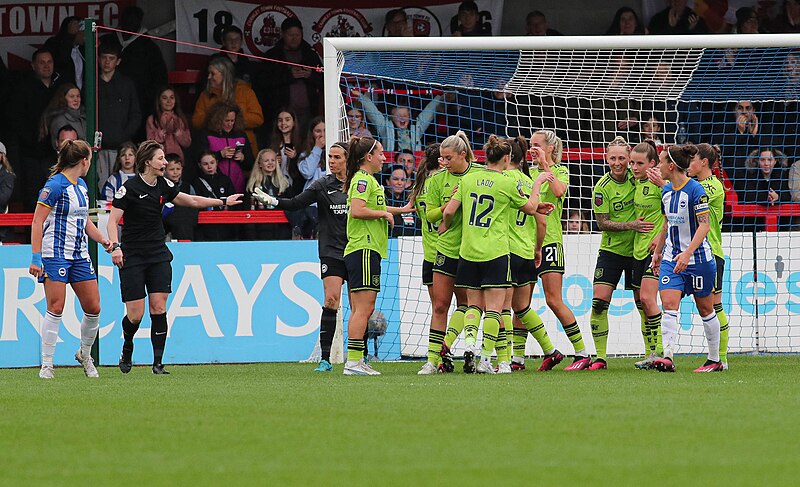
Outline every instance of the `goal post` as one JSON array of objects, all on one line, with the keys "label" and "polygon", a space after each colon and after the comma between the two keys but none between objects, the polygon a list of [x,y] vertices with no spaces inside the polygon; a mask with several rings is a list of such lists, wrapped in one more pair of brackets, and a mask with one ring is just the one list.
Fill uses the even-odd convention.
[{"label": "goal post", "polygon": [[[800,143],[795,132],[800,121],[800,34],[755,35],[414,38],[326,38],[323,43],[326,134],[328,144],[351,137],[346,111],[355,107],[363,112],[366,128],[379,135],[367,107],[384,115],[397,106],[409,107],[412,123],[436,112],[419,141],[423,146],[463,129],[471,135],[474,149],[480,149],[487,134],[530,137],[535,130],[552,129],[565,143],[563,162],[570,169],[570,186],[564,212],[566,272],[564,276],[563,299],[574,312],[591,352],[589,317],[592,277],[600,239],[592,215],[592,189],[606,169],[603,157],[604,146],[619,134],[632,144],[655,137],[661,145],[707,142],[720,146],[727,192],[723,239],[726,261],[722,303],[730,320],[730,351],[735,353],[770,352],[800,352],[800,260],[797,250],[800,234],[793,232],[800,223],[800,185]],[[384,275],[395,273],[391,285],[383,289],[376,304],[388,321],[384,342],[396,357],[424,357],[431,306],[420,278],[422,248],[419,236],[400,236],[390,242],[390,257],[384,263]],[[619,355],[640,354],[644,347],[632,294],[619,286],[612,299],[608,352]],[[786,181],[786,199],[779,205],[761,204],[749,188],[757,186],[763,150],[770,150],[776,162],[774,174]],[[681,303],[680,353],[702,353],[705,348],[702,323],[690,298]],[[545,305],[543,291],[536,286],[532,305],[542,316],[557,348],[572,352],[559,323]],[[574,212],[589,228],[572,234],[566,222]],[[372,95],[368,104],[349,95],[353,88]],[[535,341],[528,339],[528,354],[542,353]],[[740,116],[749,121],[736,126]]]}]

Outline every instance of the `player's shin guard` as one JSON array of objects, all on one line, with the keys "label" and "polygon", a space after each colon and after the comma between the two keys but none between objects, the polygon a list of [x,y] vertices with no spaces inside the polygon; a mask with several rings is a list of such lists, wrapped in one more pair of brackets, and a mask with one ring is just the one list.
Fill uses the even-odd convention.
[{"label": "player's shin guard", "polygon": [[526,345],[527,340],[528,330],[523,328],[513,328],[513,356],[523,358],[525,357]]},{"label": "player's shin guard", "polygon": [[[542,319],[535,311],[528,307],[526,309],[516,313],[517,316],[526,328],[527,331],[530,332],[539,344],[545,355],[552,353],[555,349],[550,339]],[[579,330],[577,335],[580,335]]]},{"label": "player's shin guard", "polygon": [[664,356],[665,357],[672,359],[673,356],[678,334],[678,310],[664,310],[662,316],[662,326],[661,324]]},{"label": "player's shin guard", "polygon": [[441,331],[431,329],[429,333],[428,360],[431,364],[436,365],[439,363],[442,349],[442,344],[445,337],[445,333]]},{"label": "player's shin guard", "polygon": [[498,361],[510,362],[510,364],[513,345],[512,338],[513,340],[513,317],[510,309],[502,311],[502,331],[503,329],[502,337],[505,341],[505,345],[501,348],[498,344],[498,354],[499,354],[502,349],[503,357],[498,356]]},{"label": "player's shin guard", "polygon": [[336,328],[337,310],[323,307],[320,323],[320,338],[321,359],[330,362],[330,356],[332,344]]},{"label": "player's shin guard", "polygon": [[165,312],[161,314],[151,314],[151,339],[153,351],[153,366],[161,365],[162,363],[168,329],[167,324],[167,316]]},{"label": "player's shin guard", "polygon": [[707,316],[702,317],[706,337],[708,345],[708,360],[716,362],[720,362],[720,355],[719,351],[720,347],[720,324],[716,314],[712,313]]},{"label": "player's shin guard", "polygon": [[724,311],[722,304],[715,304],[714,309],[720,324],[720,345],[719,349],[720,361],[727,362],[728,339],[729,335],[729,324],[728,319]]},{"label": "player's shin guard", "polygon": [[[495,311],[486,311],[484,319],[483,330],[483,340],[481,354],[482,360],[490,360],[493,352],[496,346],[501,326],[502,317],[501,314]],[[466,316],[469,316],[469,311]]]},{"label": "player's shin guard", "polygon": [[592,300],[592,308],[590,322],[598,359],[606,360],[606,356],[607,342],[609,329],[608,328],[608,314],[609,302],[604,300],[596,298]]},{"label": "player's shin guard", "polygon": [[452,348],[453,344],[465,327],[465,315],[468,308],[467,306],[458,306],[451,316],[447,329],[444,341],[448,348]]},{"label": "player's shin guard", "polygon": [[99,327],[99,314],[93,314],[85,313],[81,323],[81,332],[80,345],[81,355],[88,358],[91,354],[91,349],[97,335]]},{"label": "player's shin guard", "polygon": [[41,355],[42,365],[52,367],[53,365],[53,358],[58,336],[59,327],[62,316],[47,311],[41,323]]},{"label": "player's shin guard", "polygon": [[[468,346],[476,346],[478,329],[483,312],[481,309],[475,306],[471,306],[467,308],[464,319],[464,327],[465,341]],[[498,315],[498,323],[501,318]],[[496,340],[496,332],[494,336]]]}]

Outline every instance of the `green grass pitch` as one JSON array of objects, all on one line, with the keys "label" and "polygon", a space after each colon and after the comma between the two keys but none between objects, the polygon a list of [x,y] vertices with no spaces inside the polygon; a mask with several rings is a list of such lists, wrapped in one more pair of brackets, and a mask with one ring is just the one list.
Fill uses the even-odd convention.
[{"label": "green grass pitch", "polygon": [[40,380],[35,369],[0,371],[0,485],[170,486],[309,485],[498,485],[789,485],[797,481],[800,421],[800,356],[730,357],[731,371],[696,375],[690,371],[704,360],[700,357],[677,357],[677,374],[633,370],[633,359],[612,359],[606,372],[526,372],[500,376],[470,376],[459,373],[418,377],[419,363],[376,363],[381,377],[344,377],[338,364],[333,374],[314,373],[312,364],[280,364],[171,366],[171,376],[152,376],[148,368],[137,367],[126,377],[114,368],[100,368],[100,380],[87,380],[79,368],[57,368],[55,381]]}]

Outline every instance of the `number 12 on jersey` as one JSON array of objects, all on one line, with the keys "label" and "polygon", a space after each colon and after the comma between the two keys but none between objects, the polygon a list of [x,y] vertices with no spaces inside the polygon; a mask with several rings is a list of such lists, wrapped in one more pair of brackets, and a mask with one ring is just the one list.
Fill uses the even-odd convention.
[{"label": "number 12 on jersey", "polygon": [[[488,215],[493,210],[494,204],[494,199],[492,195],[484,194],[479,195],[473,192],[469,194],[472,200],[472,204],[469,219],[469,225],[478,227],[487,228],[490,226],[492,219]],[[480,212],[479,211],[479,206],[481,207]]]}]

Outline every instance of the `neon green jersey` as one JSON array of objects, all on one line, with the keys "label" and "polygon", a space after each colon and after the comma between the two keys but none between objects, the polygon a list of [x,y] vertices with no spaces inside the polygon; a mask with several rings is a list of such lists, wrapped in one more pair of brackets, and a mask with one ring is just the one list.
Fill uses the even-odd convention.
[{"label": "neon green jersey", "polygon": [[[462,204],[461,218],[462,222],[461,234],[460,257],[473,262],[485,262],[509,254],[509,220],[512,218],[510,208],[519,208],[525,205],[527,198],[522,195],[514,178],[494,170],[485,169],[471,172],[462,178],[453,197]],[[448,229],[443,235],[447,235]]]},{"label": "neon green jersey", "polygon": [[[530,216],[512,206],[509,209],[510,214],[509,219],[509,238],[510,252],[525,259],[534,259],[537,233],[537,226],[536,219],[532,216]],[[513,169],[505,172],[508,176],[514,178],[518,189],[527,199],[530,195],[533,184],[533,180],[518,169]]]},{"label": "neon green jersey", "polygon": [[375,250],[384,258],[388,258],[388,222],[384,219],[364,219],[354,218],[350,212],[351,205],[353,199],[360,199],[366,202],[366,207],[371,210],[386,211],[385,196],[384,191],[373,176],[365,171],[359,170],[352,178],[348,192],[347,202],[348,206],[347,231],[348,242],[344,251],[344,256],[359,250],[368,249]]},{"label": "neon green jersey", "polygon": [[705,190],[709,200],[710,217],[709,218],[709,230],[707,238],[711,246],[713,255],[724,258],[722,247],[721,224],[724,212],[725,189],[722,183],[716,176],[712,175],[704,180],[699,181]]},{"label": "neon green jersey", "polygon": [[[635,188],[632,173],[628,171],[625,178],[622,182],[618,182],[608,173],[601,177],[594,189],[594,214],[608,214],[610,220],[616,222],[626,222],[633,221],[635,212],[634,201]],[[634,230],[627,230],[623,231],[602,231],[600,250],[605,250],[623,256],[629,257],[633,255]]]},{"label": "neon green jersey", "polygon": [[650,254],[649,247],[654,238],[661,232],[664,220],[664,216],[661,210],[661,188],[660,188],[646,179],[644,180],[634,180],[635,188],[634,204],[635,212],[634,219],[642,218],[645,221],[654,223],[654,228],[648,233],[634,232],[633,257],[638,260],[642,260]]},{"label": "neon green jersey", "polygon": [[[555,204],[555,209],[546,217],[546,231],[543,245],[547,245],[553,243],[563,243],[563,237],[561,221],[563,208],[563,202],[567,195],[567,191],[560,197],[556,197],[552,192],[550,188],[550,183],[546,182],[540,186],[540,202],[547,202]],[[564,183],[568,191],[569,185],[570,174],[567,167],[561,164],[557,164],[550,167],[551,172],[553,173],[556,179]],[[542,171],[537,168],[531,168],[531,179],[535,181]]]},{"label": "neon green jersey", "polygon": [[[453,174],[446,170],[440,171],[432,175],[426,183],[428,190],[426,197],[426,204],[429,208],[440,207],[446,204],[450,200],[454,190],[463,176],[474,171],[480,171],[485,170],[485,167],[477,164],[471,164],[467,170],[459,174]],[[458,259],[461,243],[461,214],[457,212],[450,226],[444,234],[439,236],[436,242],[436,250],[449,258]]]},{"label": "neon green jersey", "polygon": [[424,260],[430,262],[434,262],[436,255],[436,243],[438,239],[438,225],[427,221],[427,204],[426,200],[429,178],[418,195],[415,200],[415,205],[422,227],[422,242],[424,254]]}]

